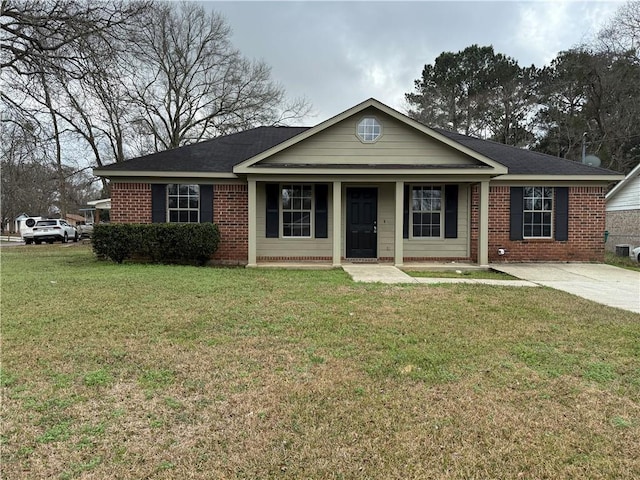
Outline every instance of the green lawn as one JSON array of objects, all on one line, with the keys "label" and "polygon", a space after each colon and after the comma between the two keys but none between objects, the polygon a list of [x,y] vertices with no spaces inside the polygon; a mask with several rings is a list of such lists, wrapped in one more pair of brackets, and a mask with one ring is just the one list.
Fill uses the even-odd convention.
[{"label": "green lawn", "polygon": [[622,257],[618,256],[611,252],[605,252],[605,262],[611,265],[636,271],[640,271],[640,263],[633,260],[629,257]]},{"label": "green lawn", "polygon": [[640,315],[613,309],[546,288],[527,289],[478,285],[394,285],[354,284],[344,272],[223,269],[151,265],[118,265],[94,260],[87,246],[59,245],[2,248],[2,478],[164,478],[169,479],[252,478],[500,478],[640,478]]}]

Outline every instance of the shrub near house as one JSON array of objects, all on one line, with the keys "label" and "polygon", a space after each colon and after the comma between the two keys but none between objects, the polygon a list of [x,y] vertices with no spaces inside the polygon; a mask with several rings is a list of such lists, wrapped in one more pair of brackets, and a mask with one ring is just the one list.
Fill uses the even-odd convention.
[{"label": "shrub near house", "polygon": [[159,263],[195,263],[203,266],[217,250],[219,242],[219,233],[217,225],[210,223],[193,223],[191,224],[99,224],[94,226],[92,243],[94,252],[100,257],[107,258],[119,263],[130,258],[140,258]]}]

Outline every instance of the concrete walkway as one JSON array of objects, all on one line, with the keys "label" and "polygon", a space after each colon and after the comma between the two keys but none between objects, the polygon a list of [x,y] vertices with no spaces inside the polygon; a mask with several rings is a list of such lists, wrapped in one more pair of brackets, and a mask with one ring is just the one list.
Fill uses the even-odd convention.
[{"label": "concrete walkway", "polygon": [[604,264],[561,263],[528,263],[526,264],[492,264],[491,268],[534,283],[560,290],[606,305],[640,313],[640,272],[633,271]]},{"label": "concrete walkway", "polygon": [[508,286],[528,286],[533,287],[541,285],[564,291],[598,303],[634,312],[640,313],[640,273],[604,264],[562,263],[526,263],[522,264],[492,264],[491,268],[519,278],[521,280],[507,280],[452,278],[411,277],[393,265],[363,264],[343,265],[343,269],[357,282],[375,283],[414,283],[431,284],[454,283],[481,284]]},{"label": "concrete walkway", "polygon": [[355,282],[373,283],[377,282],[382,283],[412,283],[431,284],[454,283],[481,284],[485,284],[507,286],[527,286],[534,287],[538,284],[524,280],[504,280],[484,279],[450,278],[413,277],[394,266],[389,265],[369,264],[342,265],[342,267],[352,278]]}]

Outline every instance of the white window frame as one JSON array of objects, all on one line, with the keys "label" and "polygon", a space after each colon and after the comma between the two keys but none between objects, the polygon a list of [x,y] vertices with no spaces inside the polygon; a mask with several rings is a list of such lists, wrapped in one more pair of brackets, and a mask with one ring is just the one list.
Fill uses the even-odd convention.
[{"label": "white window frame", "polygon": [[[523,239],[553,239],[554,226],[555,188],[547,186],[529,186],[523,188],[523,215],[522,219]],[[527,225],[531,226],[536,225],[541,225],[542,231],[547,224],[549,226],[549,235],[525,235]],[[534,215],[538,214],[541,215],[548,214],[551,220],[547,223],[543,221],[539,223],[535,222],[526,223],[526,217],[528,213]],[[550,201],[551,205],[549,209],[545,205],[545,200]],[[541,189],[542,195],[536,196],[536,189]],[[545,195],[545,189],[550,189],[550,195]],[[531,189],[531,194],[527,195],[527,189]],[[538,199],[540,202],[539,207],[535,204]],[[532,202],[527,205],[529,199]]]},{"label": "white window frame", "polygon": [[[315,201],[314,203],[315,190],[313,184],[303,183],[288,183],[284,184],[280,184],[280,196],[279,200],[280,214],[280,237],[288,239],[306,239],[313,238],[314,232],[314,211]],[[308,211],[309,215],[309,235],[285,235],[285,220],[284,222],[285,213],[303,213]],[[301,203],[302,201],[300,208],[294,208],[294,204],[289,208],[285,208],[284,201],[284,191],[289,188],[293,189],[295,187],[300,187],[302,192],[306,189],[310,189],[310,208],[303,208],[305,196],[300,197]],[[292,224],[296,222],[286,222]]]},{"label": "white window frame", "polygon": [[[168,184],[166,190],[167,211],[166,218],[168,223],[200,223],[200,186],[196,184]],[[179,212],[189,212],[189,219],[187,222],[173,221],[171,219],[171,212]],[[190,202],[194,197],[197,199],[197,207],[190,207]],[[171,198],[175,198],[177,203],[177,207],[171,207]],[[181,199],[186,199],[187,207],[180,207]],[[196,212],[197,221],[191,221],[191,213]],[[187,195],[180,193],[181,187],[187,187]],[[177,193],[175,194],[170,193],[170,191],[173,186],[177,187]],[[191,194],[191,187],[195,187],[197,194],[195,195]]]},{"label": "white window frame", "polygon": [[[441,184],[412,184],[409,186],[410,192],[410,220],[409,224],[410,234],[410,238],[423,240],[428,239],[439,239],[443,238],[444,228],[443,221],[444,223],[444,186]],[[422,235],[418,236],[414,235],[414,213],[421,213],[419,214],[428,213],[439,213],[439,236],[428,236]],[[421,190],[428,189],[432,190],[437,189],[440,191],[440,210],[414,210],[414,188],[420,188]]]},{"label": "white window frame", "polygon": [[356,126],[356,135],[362,143],[375,143],[382,137],[383,129],[381,122],[374,116],[365,116],[359,120]]}]

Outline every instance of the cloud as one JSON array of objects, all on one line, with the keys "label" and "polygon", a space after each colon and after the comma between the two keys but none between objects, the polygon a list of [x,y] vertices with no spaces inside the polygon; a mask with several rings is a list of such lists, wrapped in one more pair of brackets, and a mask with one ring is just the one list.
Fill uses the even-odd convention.
[{"label": "cloud", "polygon": [[394,108],[402,110],[404,106],[404,94],[411,91],[425,64],[432,63],[439,54],[446,51],[456,52],[473,44],[494,46],[496,51],[515,58],[522,65],[534,64],[541,66],[551,61],[559,51],[569,49],[597,31],[603,21],[611,16],[620,3],[587,1],[525,2],[506,1],[490,2],[222,2],[206,3],[208,7],[223,14],[233,29],[232,43],[246,56],[263,60],[271,66],[274,79],[282,84],[291,98],[304,96],[312,102],[318,116],[306,120],[307,125],[316,124],[370,97],[374,97]]}]

